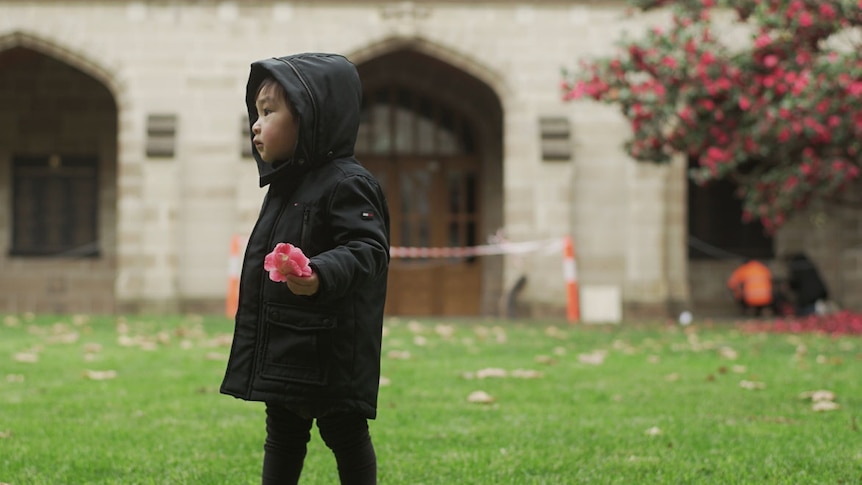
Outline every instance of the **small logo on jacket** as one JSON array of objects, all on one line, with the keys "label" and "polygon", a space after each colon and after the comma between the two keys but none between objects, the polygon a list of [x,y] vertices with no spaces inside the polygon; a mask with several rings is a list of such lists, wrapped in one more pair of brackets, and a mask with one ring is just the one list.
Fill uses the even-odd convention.
[{"label": "small logo on jacket", "polygon": [[374,217],[374,213],[369,211],[363,211],[361,214],[361,218],[364,220],[372,220]]}]

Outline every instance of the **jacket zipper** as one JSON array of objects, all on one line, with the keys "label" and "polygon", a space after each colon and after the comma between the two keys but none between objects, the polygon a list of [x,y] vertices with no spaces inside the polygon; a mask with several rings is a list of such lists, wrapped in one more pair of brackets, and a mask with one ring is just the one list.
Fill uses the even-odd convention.
[{"label": "jacket zipper", "polygon": [[302,250],[306,250],[307,243],[306,239],[307,233],[307,229],[310,217],[310,208],[306,207],[304,209],[299,243]]},{"label": "jacket zipper", "polygon": [[[269,274],[265,271],[260,271],[260,277],[258,297],[258,305],[259,303],[257,322],[255,334],[255,351],[253,355],[256,357],[252,359],[252,371],[248,381],[247,396],[251,397],[254,381],[258,373],[259,364],[263,359],[263,347],[265,343],[262,337],[265,323],[264,302],[263,296],[264,288]],[[273,237],[278,222],[281,218],[285,209],[285,204],[281,204],[278,213],[267,237],[268,244],[267,248],[273,247]],[[268,191],[261,211],[262,216],[266,210],[267,205],[271,203]],[[254,233],[261,218],[259,217],[252,234]]]}]

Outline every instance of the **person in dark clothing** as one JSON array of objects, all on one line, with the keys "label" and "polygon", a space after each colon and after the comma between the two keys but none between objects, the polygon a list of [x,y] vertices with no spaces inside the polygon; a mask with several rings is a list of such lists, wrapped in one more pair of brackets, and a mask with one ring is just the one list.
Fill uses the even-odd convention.
[{"label": "person in dark clothing", "polygon": [[787,257],[788,286],[794,294],[796,315],[801,316],[811,315],[815,312],[817,300],[827,301],[829,297],[827,288],[816,266],[804,253],[795,253]]},{"label": "person in dark clothing", "polygon": [[[376,484],[377,461],[366,420],[376,418],[379,383],[383,317],[389,259],[389,211],[380,183],[352,156],[360,119],[361,85],[355,65],[336,54],[311,53],[261,60],[252,64],[246,94],[253,148],[262,187],[269,186],[258,219],[249,238],[241,272],[239,298],[232,346],[220,392],[245,400],[265,402],[266,434],[262,472],[262,484],[296,484],[300,477],[312,426],[315,420],[323,440],[335,455],[341,484]],[[264,269],[264,257],[281,241],[299,247],[309,259],[311,276],[286,275],[287,282],[272,281]]]}]

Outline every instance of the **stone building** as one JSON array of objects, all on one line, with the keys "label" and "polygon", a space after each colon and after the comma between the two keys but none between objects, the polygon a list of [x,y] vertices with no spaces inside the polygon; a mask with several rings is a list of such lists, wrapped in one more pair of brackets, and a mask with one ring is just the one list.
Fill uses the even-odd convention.
[{"label": "stone building", "polygon": [[862,220],[857,210],[816,209],[795,219],[773,239],[739,225],[726,189],[692,190],[686,180],[686,161],[660,166],[635,163],[620,148],[627,129],[616,110],[589,102],[562,103],[559,90],[561,68],[576,67],[579,58],[610,53],[622,32],[636,33],[660,19],[660,14],[627,16],[624,1],[359,1],[73,0],[68,2],[0,0],[0,312],[220,312],[224,307],[231,236],[250,232],[263,196],[250,154],[243,94],[250,61],[306,51],[340,52],[357,64],[364,83],[366,108],[356,155],[384,181],[393,213],[393,245],[400,247],[469,247],[486,244],[492,234],[533,249],[500,255],[393,259],[389,314],[456,315],[498,315],[514,309],[522,316],[561,315],[567,303],[561,249],[555,242],[570,234],[575,242],[583,311],[600,317],[618,306],[627,318],[671,315],[683,309],[720,314],[735,311],[722,283],[742,251],[754,251],[781,271],[776,257],[803,248],[819,264],[839,304],[862,309]]}]

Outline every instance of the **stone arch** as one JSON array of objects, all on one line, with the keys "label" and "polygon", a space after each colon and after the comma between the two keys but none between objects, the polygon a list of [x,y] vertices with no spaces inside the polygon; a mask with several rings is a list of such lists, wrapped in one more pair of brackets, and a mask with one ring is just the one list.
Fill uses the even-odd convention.
[{"label": "stone arch", "polygon": [[116,101],[122,98],[123,91],[117,75],[102,64],[94,60],[88,55],[82,52],[68,48],[61,42],[49,39],[42,34],[38,35],[18,30],[0,36],[0,52],[17,47],[29,49],[72,66],[100,82],[109,90]]},{"label": "stone arch", "polygon": [[[503,225],[503,100],[499,93],[507,90],[502,78],[487,67],[458,52],[417,37],[392,37],[365,47],[348,56],[357,66],[362,78],[369,118],[363,117],[369,124],[368,133],[388,133],[388,129],[380,131],[373,111],[395,112],[409,126],[407,139],[422,139],[419,123],[430,129],[424,147],[402,148],[386,144],[392,151],[372,149],[373,143],[357,145],[357,155],[380,177],[389,180],[388,196],[401,203],[391,204],[393,232],[403,236],[393,238],[394,245],[464,247],[482,243]],[[394,288],[404,288],[405,297],[400,299],[397,290],[390,295],[388,311],[395,314],[466,315],[497,314],[502,292],[503,257],[484,256],[479,258],[450,258],[436,261],[397,260],[390,271]],[[463,152],[436,152],[428,139],[442,139],[429,134],[445,125],[437,124],[446,117],[447,112],[456,118],[451,126],[465,127],[469,142],[462,146]],[[401,206],[405,207],[402,182],[425,180],[425,191],[411,190],[409,195],[426,201],[415,201],[416,207],[426,207],[434,217],[426,220],[416,213],[401,214]],[[446,203],[446,195],[457,198],[476,193],[478,209],[463,213]],[[418,226],[430,228],[424,237],[412,239],[405,235]],[[401,122],[393,122],[392,134],[404,129]],[[415,115],[416,125],[409,122],[411,109]],[[459,196],[457,187],[468,187]]]},{"label": "stone arch", "polygon": [[0,212],[0,239],[6,247],[0,255],[0,311],[20,312],[25,311],[61,313],[78,312],[111,313],[115,308],[115,285],[117,257],[117,194],[119,114],[118,83],[110,71],[87,56],[43,37],[19,31],[0,36],[0,95],[4,100],[0,149],[0,191],[11,203]]},{"label": "stone arch", "polygon": [[358,65],[394,52],[406,50],[411,50],[439,60],[465,73],[486,85],[493,91],[502,104],[506,99],[510,98],[511,90],[505,81],[505,77],[491,67],[470,55],[444,45],[419,36],[390,36],[369,44],[350,53],[347,57],[353,62]]}]

